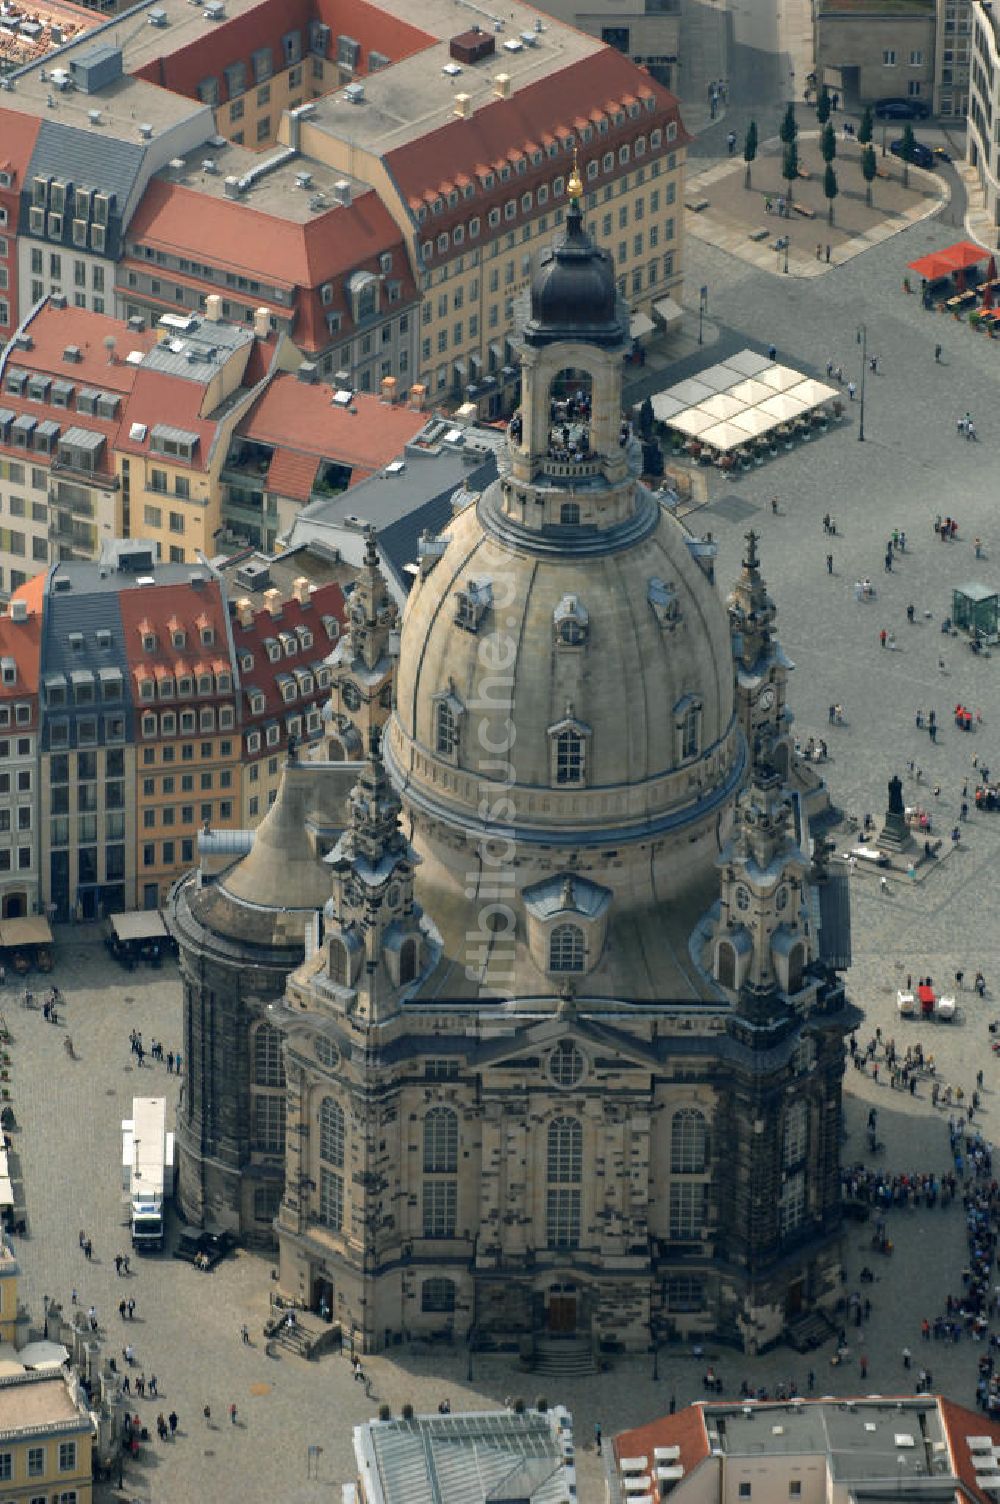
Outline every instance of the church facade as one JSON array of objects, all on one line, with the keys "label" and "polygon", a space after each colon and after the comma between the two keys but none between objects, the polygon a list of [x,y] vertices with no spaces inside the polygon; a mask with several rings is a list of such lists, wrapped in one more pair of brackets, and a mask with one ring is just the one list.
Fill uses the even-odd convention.
[{"label": "church facade", "polygon": [[[789,738],[788,671],[752,536],[728,602],[716,592],[713,547],[694,537],[640,482],[641,453],[620,408],[628,323],[610,259],[585,233],[575,178],[563,237],[537,266],[522,341],[522,394],[497,482],[459,505],[443,538],[427,538],[400,629],[373,562],[351,598],[351,637],[339,648],[323,759],[286,770],[298,803],[329,809],[353,785],[338,821],[313,817],[305,842],[284,791],[247,857],[206,889],[193,875],[176,888],[172,924],[181,941],[186,1019],[210,1020],[228,1005],[198,987],[214,929],[248,904],[280,912],[279,826],[296,851],[296,919],[277,926],[295,942],[260,983],[275,995],[230,1024],[279,1048],[283,1187],[275,1220],[281,1292],[331,1316],[364,1352],[409,1336],[445,1334],[466,1342],[576,1333],[604,1346],[640,1351],[673,1335],[715,1332],[751,1350],[771,1344],[800,1313],[835,1302],[839,1281],[841,1099],[845,1034],[859,1018],[843,991],[850,941],[846,884],[814,840]],[[250,1135],[233,1184],[253,1175],[253,1052],[212,1092],[245,1094]],[[181,1120],[181,1194],[206,1152]],[[221,1190],[211,1212],[246,1231],[247,1201]],[[205,1053],[187,1044],[191,1073],[204,1073]]]}]

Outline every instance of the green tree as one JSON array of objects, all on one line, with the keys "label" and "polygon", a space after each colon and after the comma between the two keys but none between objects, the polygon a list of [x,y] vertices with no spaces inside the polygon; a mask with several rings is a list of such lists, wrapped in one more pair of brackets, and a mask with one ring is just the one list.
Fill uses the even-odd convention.
[{"label": "green tree", "polygon": [[857,140],[862,145],[866,145],[871,142],[873,134],[873,116],[871,106],[866,106],[863,115],[860,125],[857,131]]},{"label": "green tree", "polygon": [[743,150],[743,156],[746,164],[745,179],[745,189],[749,190],[751,186],[751,166],[756,157],[758,149],[758,135],[756,122],[752,119],[747,128]]},{"label": "green tree", "polygon": [[798,178],[799,162],[796,142],[793,139],[785,144],[782,167],[782,176],[787,180],[788,186],[787,197],[791,203],[793,196],[793,183]]},{"label": "green tree", "polygon": [[831,162],[827,162],[824,175],[823,188],[824,194],[828,201],[828,224],[833,226],[834,206],[834,200],[839,192],[836,173]]},{"label": "green tree", "polygon": [[827,123],[821,134],[821,152],[824,162],[829,164],[835,159],[837,151],[835,130],[832,123]]},{"label": "green tree", "polygon": [[789,102],[779,130],[780,140],[786,145],[794,141],[797,135],[797,125],[794,110],[794,104]]},{"label": "green tree", "polygon": [[877,164],[875,150],[871,144],[865,144],[861,152],[861,169],[866,185],[866,203],[870,209],[872,206],[872,185],[877,173]]},{"label": "green tree", "polygon": [[903,132],[900,154],[903,162],[903,186],[908,188],[909,174],[909,167],[913,159],[915,140],[912,128],[907,122]]},{"label": "green tree", "polygon": [[818,120],[821,126],[826,125],[829,120],[831,112],[831,103],[829,93],[826,85],[824,84],[821,89],[817,102],[816,111]]}]

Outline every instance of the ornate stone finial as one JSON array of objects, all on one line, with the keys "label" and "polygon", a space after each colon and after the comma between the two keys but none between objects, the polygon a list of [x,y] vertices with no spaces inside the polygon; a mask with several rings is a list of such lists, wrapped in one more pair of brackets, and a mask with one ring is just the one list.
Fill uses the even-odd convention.
[{"label": "ornate stone finial", "polygon": [[573,163],[573,169],[567,185],[570,200],[580,200],[583,193],[583,184],[579,170],[577,146],[574,146]]},{"label": "ornate stone finial", "polygon": [[757,554],[756,547],[759,535],[751,528],[745,536],[747,544],[747,552],[743,562],[746,570],[751,573],[755,572],[759,567],[759,558]]},{"label": "ornate stone finial", "polygon": [[575,986],[571,979],[567,978],[561,982],[559,992],[560,1001],[557,1014],[562,1017],[573,1016],[576,1010],[575,995]]},{"label": "ornate stone finial", "polygon": [[367,525],[365,532],[366,542],[365,546],[364,565],[369,568],[377,568],[379,564],[379,558],[376,543],[376,531],[373,525]]}]

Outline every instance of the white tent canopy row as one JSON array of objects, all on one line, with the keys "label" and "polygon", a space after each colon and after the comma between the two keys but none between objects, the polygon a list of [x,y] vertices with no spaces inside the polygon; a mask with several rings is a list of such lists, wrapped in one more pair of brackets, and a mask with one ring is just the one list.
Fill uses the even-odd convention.
[{"label": "white tent canopy row", "polygon": [[838,390],[770,359],[747,348],[717,364],[650,397],[655,419],[722,452],[738,447],[837,398]]}]

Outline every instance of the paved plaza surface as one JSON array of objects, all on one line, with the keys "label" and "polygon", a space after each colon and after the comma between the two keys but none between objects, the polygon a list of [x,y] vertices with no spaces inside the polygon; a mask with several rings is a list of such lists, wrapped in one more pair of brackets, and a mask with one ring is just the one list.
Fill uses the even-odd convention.
[{"label": "paved plaza surface", "polygon": [[737,138],[736,154],[704,167],[695,159],[685,190],[686,204],[706,206],[688,213],[685,227],[692,240],[706,242],[759,267],[784,274],[784,254],[776,260],[775,245],[779,238],[789,237],[789,275],[812,277],[830,273],[836,266],[938,211],[950,194],[949,175],[910,167],[906,186],[902,162],[890,154],[876,156],[879,175],[872,184],[872,205],[868,206],[857,141],[837,133],[837,155],[833,164],[839,191],[834,203],[834,224],[828,222],[828,203],[823,190],[825,167],[814,112],[801,109],[798,142],[800,170],[808,175],[795,181],[787,217],[777,217],[778,197],[788,197],[788,182],[782,177],[783,147],[777,136],[765,142],[751,168],[751,188],[745,188],[746,165],[742,159],[742,140]]},{"label": "paved plaza surface", "polygon": [[[779,609],[779,635],[796,666],[790,694],[800,733],[826,737],[832,751],[827,773],[837,803],[859,814],[884,811],[888,777],[901,773],[907,803],[926,803],[947,836],[974,756],[1000,772],[1000,654],[981,660],[938,630],[957,582],[1000,583],[1000,529],[994,498],[1000,415],[1000,345],[933,314],[900,290],[905,262],[955,236],[932,218],[811,282],[776,276],[699,245],[699,276],[710,286],[710,324],[703,349],[687,338],[673,372],[655,355],[640,380],[665,385],[749,343],[822,378],[829,359],[859,380],[858,322],[863,320],[880,372],[866,382],[865,443],[857,442],[858,404],[846,403],[848,422],[730,483],[712,475],[709,498],[689,519],[718,538],[721,588],[738,572],[745,530],[759,529],[764,570]],[[65,1031],[22,1009],[10,983],[0,1001],[14,1035],[15,1166],[23,1173],[30,1236],[15,1241],[34,1318],[40,1320],[44,1296],[95,1305],[113,1353],[132,1340],[142,1372],[157,1374],[161,1397],[134,1405],[148,1422],[175,1406],[181,1421],[176,1442],[146,1446],[120,1497],[148,1500],[328,1500],[354,1471],[350,1427],[374,1413],[378,1401],[433,1410],[447,1394],[455,1411],[544,1393],[575,1411],[583,1498],[601,1498],[600,1467],[589,1441],[598,1418],[606,1435],[701,1395],[702,1365],[684,1349],[663,1351],[654,1383],[649,1358],[621,1361],[606,1375],[561,1386],[520,1373],[514,1359],[476,1357],[470,1384],[463,1352],[371,1358],[366,1364],[376,1398],[367,1399],[340,1356],[309,1363],[287,1354],[269,1358],[260,1339],[272,1288],[270,1259],[240,1252],[206,1276],[167,1256],[133,1260],[132,1279],[118,1280],[112,1258],[128,1246],[120,1188],[120,1124],[135,1094],[179,1090],[163,1065],[137,1070],[127,1042],[131,1028],[176,1049],[181,1034],[181,995],[175,968],[126,975],[109,962],[94,932],[68,929],[59,933],[56,980],[67,996]],[[893,878],[887,893],[863,874],[854,879],[855,960],[849,990],[867,1014],[864,1036],[879,1026],[901,1045],[918,1039],[935,1055],[939,1077],[971,1090],[978,1067],[986,1072],[982,1130],[1000,1136],[1000,1067],[989,1049],[988,1020],[1000,1014],[1000,942],[992,884],[1000,851],[1000,815],[971,816],[957,852],[919,885]],[[969,1343],[920,1349],[919,1321],[939,1313],[965,1262],[961,1210],[890,1212],[894,1257],[877,1260],[872,1317],[843,1367],[830,1367],[830,1348],[803,1358],[783,1348],[753,1361],[723,1350],[715,1356],[728,1391],[816,1374],[816,1392],[842,1393],[862,1387],[856,1358],[863,1349],[871,1362],[867,1387],[883,1394],[913,1387],[899,1356],[904,1341],[932,1369],[935,1384],[963,1403],[973,1402],[976,1351]],[[915,1099],[849,1071],[845,1161],[864,1158],[864,1120],[871,1103],[880,1107],[881,1166],[899,1170],[947,1170],[947,1128],[923,1084]],[[982,967],[996,1002],[961,993],[961,1017],[952,1026],[897,1022],[894,991],[907,972],[946,981]],[[871,1232],[852,1223],[844,1237],[849,1290],[856,1288]],[[982,712],[982,727],[970,736],[953,729],[950,711],[958,700]],[[936,709],[942,732],[935,747],[913,724],[916,708]],[[907,551],[884,573],[885,542],[894,527],[906,529]],[[931,527],[938,512],[958,518],[959,541],[941,545]],[[969,409],[977,420],[978,444],[957,437],[955,418]],[[852,587],[865,574],[878,586],[878,600],[861,606]],[[306,1480],[306,1447],[322,1445],[320,1479]],[[135,1323],[120,1322],[116,1306],[125,1291],[137,1301]],[[829,728],[826,707],[843,703],[847,725]],[[81,1228],[93,1239],[94,1261],[87,1264],[77,1246]],[[826,510],[837,520],[837,538],[828,541],[820,524]],[[879,648],[881,627],[894,631],[899,651]],[[912,758],[926,775],[919,789],[906,772]],[[987,558],[975,561],[971,539],[982,537]],[[62,1033],[72,1034],[77,1061],[62,1049]],[[246,1320],[254,1344],[239,1341]]]}]

